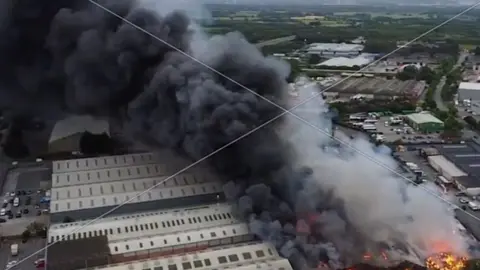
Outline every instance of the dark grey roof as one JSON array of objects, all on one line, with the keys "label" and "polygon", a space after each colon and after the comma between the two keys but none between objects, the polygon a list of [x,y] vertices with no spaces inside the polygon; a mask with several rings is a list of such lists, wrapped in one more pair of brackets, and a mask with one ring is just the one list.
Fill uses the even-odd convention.
[{"label": "dark grey roof", "polygon": [[462,177],[458,177],[456,181],[466,188],[472,188],[479,187],[480,185],[480,178],[478,177],[464,176],[460,176]]},{"label": "dark grey roof", "polygon": [[480,177],[480,146],[473,142],[468,142],[464,144],[459,144],[437,145],[436,147],[440,153],[471,177]]},{"label": "dark grey roof", "polygon": [[48,267],[49,270],[70,270],[106,265],[110,262],[110,253],[107,236],[97,236],[95,237],[78,239],[59,242],[49,247],[47,255]]}]

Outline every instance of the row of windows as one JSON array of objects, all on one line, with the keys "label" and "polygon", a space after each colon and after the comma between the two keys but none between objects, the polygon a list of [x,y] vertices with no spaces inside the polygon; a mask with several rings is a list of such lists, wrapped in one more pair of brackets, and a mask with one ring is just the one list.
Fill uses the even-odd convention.
[{"label": "row of windows", "polygon": [[[158,164],[153,166],[151,165],[147,165],[140,167],[135,168],[135,170],[132,168],[126,168],[127,175],[123,175],[124,168],[120,169],[116,168],[116,169],[97,171],[96,173],[92,172],[86,172],[86,176],[87,180],[91,180],[92,176],[96,176],[97,179],[101,179],[102,174],[106,174],[107,178],[110,178],[115,171],[118,178],[122,178],[125,176],[132,176],[132,171],[136,173],[135,177],[142,174],[142,167],[144,168],[146,173],[145,177],[156,175],[160,175],[160,174],[165,172],[167,166]],[[81,173],[73,173],[75,174],[67,173],[66,177],[67,182],[70,182],[71,178],[74,174],[77,181],[81,181]],[[56,174],[56,184],[60,184],[60,174]],[[155,172],[152,172],[151,167],[155,168]]]},{"label": "row of windows", "polygon": [[[131,158],[134,164],[137,160],[136,154],[131,156],[114,156],[113,159],[115,165],[118,165],[118,161],[120,160],[124,163],[120,164],[121,165],[127,164],[127,158]],[[140,161],[144,162],[153,160],[153,155],[151,154],[141,154],[143,155],[139,155],[139,157]],[[93,162],[97,168],[98,167],[100,162],[99,163],[100,158],[95,158],[94,157]],[[85,167],[89,168],[89,159],[84,159],[82,163],[83,163]],[[102,158],[103,162],[102,162],[104,166],[107,166],[107,159],[112,159],[112,157],[108,157],[110,158]],[[75,164],[76,168],[79,168],[81,160],[75,160]],[[66,164],[66,168],[69,169],[70,167],[70,162],[72,161],[66,161],[65,164]],[[60,166],[61,164],[59,161],[57,164],[57,170],[60,170]]]},{"label": "row of windows", "polygon": [[[188,224],[193,224],[202,223],[202,219],[201,215],[196,217],[192,217],[172,220],[134,225],[116,228],[116,233],[120,234],[123,233],[135,232],[152,230],[161,228],[168,228],[177,226],[184,225],[188,222]],[[97,230],[86,232],[79,232],[70,235],[66,235],[65,238],[67,240],[106,235],[106,236],[114,234],[114,228],[109,228],[111,229]],[[233,219],[233,216],[229,213],[224,213],[220,214],[215,214],[203,216],[203,220],[206,222],[209,222],[221,220]],[[58,241],[62,240],[60,235],[56,235],[55,238],[51,236],[51,241]]]},{"label": "row of windows", "polygon": [[[78,200],[77,202],[78,204],[76,208],[81,209],[86,207],[90,208],[97,207],[102,207],[107,205],[107,198],[103,197],[100,204],[96,205],[95,203],[96,199],[90,199],[89,205],[85,205],[84,202],[86,202],[87,198]],[[197,195],[197,191],[196,187],[186,188],[188,187],[179,189],[181,196],[192,196]],[[115,196],[113,198],[113,204],[116,205],[120,203],[130,202],[130,196],[125,194],[124,200],[119,200],[119,197]],[[65,202],[59,201],[61,202],[54,203],[54,211],[58,212],[61,204],[65,204]],[[180,194],[174,194],[174,190],[171,188],[167,194],[167,198],[175,197],[173,195],[180,195]],[[149,201],[154,200],[152,193],[153,191],[145,193]],[[61,211],[67,211],[72,209],[72,202],[66,202],[66,210]],[[164,199],[165,191],[158,191],[158,195],[159,199]],[[202,192],[198,195],[208,193],[206,186],[200,186]],[[211,185],[212,192],[217,192],[217,188],[215,185]],[[136,198],[138,202],[143,201],[139,195],[137,195],[133,198]],[[189,194],[186,193],[189,192]]]},{"label": "row of windows", "polygon": [[[133,191],[138,191],[145,190],[153,186],[160,184],[166,187],[167,185],[172,186],[180,186],[178,181],[180,177],[175,177],[166,181],[159,179],[153,179],[150,184],[147,182],[133,181],[129,184]],[[110,192],[106,194],[121,193],[130,192],[126,183],[122,183],[121,185],[117,184],[110,184],[109,186]],[[184,175],[183,178],[184,183],[189,184],[198,184],[203,183],[207,180],[204,178],[198,178],[194,175],[190,176]],[[96,196],[93,192],[93,188],[89,187],[88,192],[90,193],[86,194],[82,193],[82,188],[78,188],[76,197],[80,197]],[[105,196],[105,188],[107,188],[107,184],[102,184],[99,186],[100,194]],[[67,198],[71,198],[71,189],[67,189]],[[60,191],[55,191],[56,198],[60,198]],[[193,179],[193,183],[188,182],[188,178]],[[67,179],[69,178],[67,175]],[[169,183],[175,184],[173,185]]]},{"label": "row of windows", "polygon": [[[218,236],[217,235],[215,232],[210,232],[210,236],[213,238]],[[180,238],[181,237],[178,237],[176,238],[177,242],[176,244],[180,244],[182,242]],[[155,242],[154,241],[150,241],[150,247],[154,248],[155,244]],[[169,243],[167,239],[163,239],[163,243],[164,245],[168,245]],[[185,239],[189,242],[191,241],[191,238],[188,234]],[[130,250],[130,247],[127,243],[125,246],[125,250]],[[114,248],[115,252],[118,252],[119,251],[118,246],[115,246]],[[144,248],[143,242],[142,244],[140,241],[139,246],[139,248]],[[238,234],[237,233],[235,229],[232,229],[232,233],[234,234]],[[224,229],[223,231],[222,230],[223,234],[225,237],[227,234],[227,233]],[[200,234],[200,238],[203,239],[204,239],[204,234]]]},{"label": "row of windows", "polygon": [[[162,266],[158,266],[151,268],[144,268],[143,270],[189,270],[194,268],[198,268],[207,267],[212,265],[210,259],[205,259],[203,260],[195,260],[192,262],[183,262],[179,268],[177,264],[170,264],[165,268]],[[227,256],[221,256],[217,257],[218,263],[221,264],[231,263],[235,263],[239,261],[239,256],[236,254],[232,254]],[[252,252],[245,252],[240,255],[243,257],[243,260],[252,260]],[[265,254],[263,250],[258,250],[254,252],[257,258],[264,258]],[[273,257],[273,252],[268,248],[268,253]],[[286,270],[283,268],[279,268],[279,270]]]}]

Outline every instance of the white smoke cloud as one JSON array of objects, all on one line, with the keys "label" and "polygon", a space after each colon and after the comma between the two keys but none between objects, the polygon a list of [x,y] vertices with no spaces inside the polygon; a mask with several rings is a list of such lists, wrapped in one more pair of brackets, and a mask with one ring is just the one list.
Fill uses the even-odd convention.
[{"label": "white smoke cloud", "polygon": [[[453,211],[448,205],[422,188],[418,187],[395,175],[383,166],[394,169],[398,166],[395,161],[386,151],[376,151],[373,145],[364,138],[351,139],[337,130],[335,136],[365,154],[360,154],[346,147],[347,156],[343,155],[336,150],[332,151],[325,151],[313,146],[330,143],[328,135],[322,133],[290,116],[287,123],[294,127],[295,132],[290,140],[297,151],[297,162],[302,165],[310,166],[314,172],[315,184],[322,189],[331,190],[336,198],[341,199],[344,203],[346,217],[353,226],[362,234],[374,241],[390,242],[388,240],[406,241],[409,245],[413,246],[420,255],[425,257],[441,251],[450,251],[465,255],[467,247],[464,238],[455,233],[457,229]],[[328,107],[320,96],[292,111],[328,133],[331,129],[331,120],[327,117],[322,117],[320,112],[326,111]],[[306,86],[298,87],[299,100],[303,101],[318,93],[319,89],[313,83],[306,83]],[[309,200],[318,200],[313,195]],[[426,184],[426,188],[435,189]],[[373,161],[364,156],[372,157]]]}]

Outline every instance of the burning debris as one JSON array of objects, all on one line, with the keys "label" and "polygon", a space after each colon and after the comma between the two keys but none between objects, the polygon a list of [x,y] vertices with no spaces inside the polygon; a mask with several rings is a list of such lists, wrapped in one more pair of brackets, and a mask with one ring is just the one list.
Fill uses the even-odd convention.
[{"label": "burning debris", "polygon": [[[0,18],[0,106],[12,114],[28,113],[48,117],[61,117],[67,114],[90,114],[97,117],[110,117],[122,120],[125,134],[135,141],[140,139],[150,146],[171,148],[197,160],[228,144],[277,116],[281,111],[264,100],[142,32],[83,0],[22,0],[5,0],[0,3],[0,11],[5,11]],[[326,133],[321,133],[298,121],[285,117],[258,130],[217,153],[207,161],[230,180],[224,188],[228,198],[236,203],[238,215],[249,221],[251,230],[260,238],[273,242],[283,256],[289,258],[295,269],[311,269],[319,266],[339,269],[363,260],[366,250],[385,250],[390,262],[390,252],[400,250],[382,242],[420,247],[421,254],[431,254],[429,243],[434,239],[441,239],[451,244],[452,251],[462,250],[462,244],[457,235],[451,235],[451,213],[420,189],[404,185],[388,171],[351,149],[334,144],[329,136],[333,130],[328,108],[320,98],[311,101],[295,112]],[[102,5],[201,61],[266,98],[285,107],[289,106],[287,78],[290,70],[285,63],[264,56],[238,33],[209,37],[203,34],[184,12],[174,11],[166,0],[150,9],[133,0],[97,0]],[[396,163],[386,154],[376,152],[366,139],[349,140],[344,138],[352,146],[393,168]],[[312,83],[297,89],[297,101],[309,98],[318,91]],[[381,255],[374,262],[386,262]],[[343,138],[339,131],[334,135]]]},{"label": "burning debris", "polygon": [[441,253],[433,255],[427,258],[426,262],[426,266],[428,270],[464,270],[466,266],[467,258],[465,257],[458,256],[454,254],[450,253]]}]

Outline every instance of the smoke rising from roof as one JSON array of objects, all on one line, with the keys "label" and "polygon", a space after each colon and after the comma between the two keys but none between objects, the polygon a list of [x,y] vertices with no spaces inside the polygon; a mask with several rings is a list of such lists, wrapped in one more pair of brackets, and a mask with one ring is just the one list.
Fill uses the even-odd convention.
[{"label": "smoke rising from roof", "polygon": [[[83,0],[73,1],[56,0],[42,1],[2,1],[11,11],[0,20],[0,105],[16,113],[25,112],[55,116],[65,113],[90,114],[98,117],[127,115],[126,120],[129,131],[148,141],[184,152],[194,159],[201,158],[278,115],[280,111],[274,106],[169,47]],[[328,262],[333,268],[341,268],[345,260],[349,263],[359,258],[366,248],[379,248],[378,243],[395,241],[419,246],[430,252],[432,238],[451,244],[458,244],[451,228],[452,215],[440,204],[418,188],[403,185],[388,172],[346,148],[329,147],[330,139],[298,121],[286,118],[256,132],[213,156],[208,162],[233,180],[224,186],[227,197],[237,202],[238,212],[250,221],[251,228],[257,235],[275,243],[283,255],[289,258],[296,269],[314,266],[320,261]],[[98,0],[101,4],[185,52],[191,53],[201,61],[270,100],[284,106],[288,105],[286,78],[290,69],[285,63],[264,56],[238,33],[208,38],[184,12],[173,11],[181,2],[163,2],[152,7],[152,1]],[[327,131],[332,128],[324,102],[311,102],[296,110],[299,114]],[[348,142],[394,167],[393,161],[386,155],[375,153],[371,145],[362,138]],[[300,100],[305,99],[314,89],[304,86],[300,92]],[[400,196],[399,186],[403,186],[405,196]]]}]

